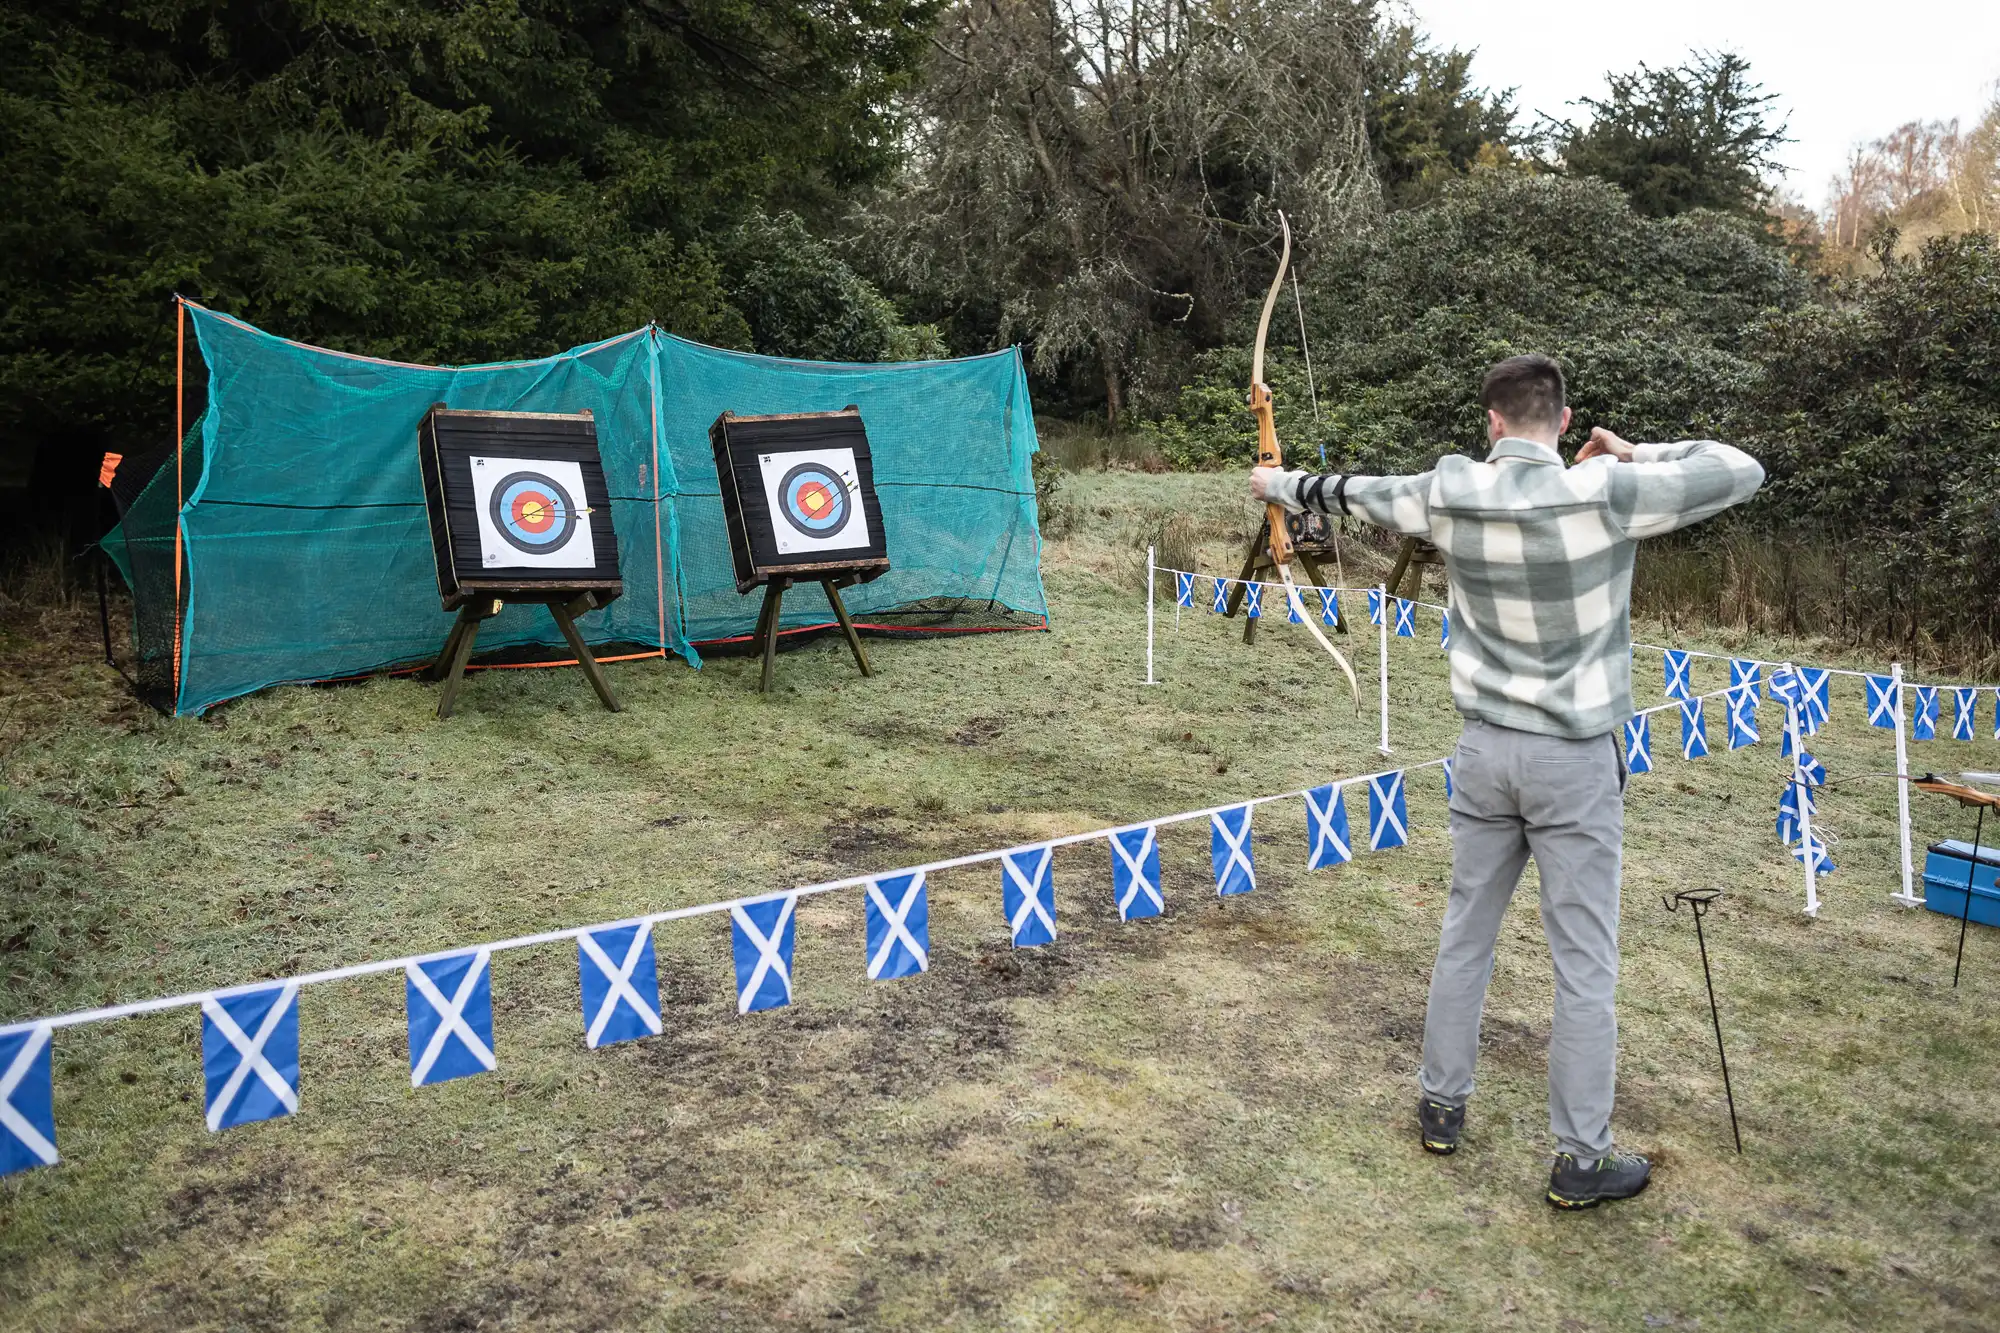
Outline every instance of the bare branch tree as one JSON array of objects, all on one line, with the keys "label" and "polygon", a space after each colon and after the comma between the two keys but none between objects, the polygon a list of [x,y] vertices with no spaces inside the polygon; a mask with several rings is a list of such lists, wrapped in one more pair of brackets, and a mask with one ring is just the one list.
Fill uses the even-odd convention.
[{"label": "bare branch tree", "polygon": [[1351,229],[1380,209],[1363,116],[1361,58],[1370,29],[1371,7],[1348,0],[1232,0],[1191,6],[1186,0],[964,0],[940,24],[929,74],[909,107],[908,174],[868,218],[885,261],[912,287],[991,309],[995,342],[1024,338],[1043,373],[1086,365],[1101,379],[1112,423],[1126,411],[1130,371],[1148,336],[1177,336],[1213,344],[1250,290],[1266,281],[1276,210],[1285,208],[1307,254],[1314,236]]}]

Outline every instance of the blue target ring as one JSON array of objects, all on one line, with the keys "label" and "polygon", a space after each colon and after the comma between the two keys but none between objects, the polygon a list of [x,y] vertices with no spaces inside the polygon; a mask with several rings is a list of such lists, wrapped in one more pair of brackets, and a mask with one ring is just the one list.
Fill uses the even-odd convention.
[{"label": "blue target ring", "polygon": [[821,463],[808,462],[794,466],[785,474],[778,487],[781,511],[792,526],[807,537],[824,538],[839,533],[851,519],[852,507],[845,480],[833,469]]},{"label": "blue target ring", "polygon": [[522,471],[509,474],[493,488],[489,505],[489,517],[502,538],[519,550],[533,554],[546,554],[560,549],[576,531],[575,502],[563,486],[545,473]]}]

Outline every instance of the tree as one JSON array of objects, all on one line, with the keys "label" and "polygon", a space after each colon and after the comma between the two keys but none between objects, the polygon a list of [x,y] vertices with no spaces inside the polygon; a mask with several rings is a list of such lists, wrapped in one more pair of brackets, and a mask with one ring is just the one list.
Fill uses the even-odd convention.
[{"label": "tree", "polygon": [[941,22],[926,81],[911,97],[906,175],[870,212],[879,264],[942,311],[981,311],[992,343],[1026,339],[1040,374],[1081,373],[1097,383],[1109,420],[1118,423],[1147,364],[1163,365],[1168,383],[1179,383],[1188,349],[1213,343],[1246,297],[1269,278],[1278,209],[1287,210],[1302,249],[1340,234],[1374,212],[1379,201],[1364,126],[1361,67],[1373,16],[1369,5],[1341,0],[1242,0],[1234,5],[1196,6],[1181,0],[961,0]]},{"label": "tree", "polygon": [[1605,99],[1579,99],[1592,116],[1586,124],[1549,120],[1542,128],[1547,166],[1567,174],[1593,176],[1621,187],[1641,214],[1667,218],[1703,208],[1750,216],[1761,212],[1769,194],[1767,174],[1775,164],[1774,150],[1787,140],[1784,125],[1771,125],[1768,109],[1774,98],[1750,80],[1748,63],[1734,53],[1696,53],[1682,66],[1656,70],[1642,63],[1634,73],[1607,73],[1609,91]]},{"label": "tree", "polygon": [[45,468],[87,486],[100,449],[130,451],[167,435],[174,354],[169,297],[179,291],[299,338],[396,359],[462,361],[537,355],[654,319],[691,336],[742,345],[750,330],[728,301],[710,243],[752,209],[769,204],[824,218],[844,195],[887,172],[895,158],[894,100],[912,77],[936,0],[625,3],[621,0],[404,0],[268,0],[224,5],[213,0],[13,0],[0,14],[0,166],[10,192],[0,240],[0,448],[41,452]]},{"label": "tree", "polygon": [[1957,121],[1912,121],[1852,152],[1845,172],[1829,181],[1824,214],[1832,245],[1831,268],[1852,273],[1867,263],[1870,243],[1876,233],[1891,227],[1897,232],[1899,257],[1912,258],[1931,237],[1992,230],[2000,219],[2000,99],[1996,99],[1973,130],[1961,132]]},{"label": "tree", "polygon": [[1496,94],[1470,85],[1470,67],[1474,52],[1455,49],[1437,50],[1414,25],[1382,21],[1371,40],[1364,65],[1366,122],[1372,158],[1387,207],[1393,210],[1430,202],[1451,182],[1478,165],[1510,160],[1520,143],[1509,91]]}]

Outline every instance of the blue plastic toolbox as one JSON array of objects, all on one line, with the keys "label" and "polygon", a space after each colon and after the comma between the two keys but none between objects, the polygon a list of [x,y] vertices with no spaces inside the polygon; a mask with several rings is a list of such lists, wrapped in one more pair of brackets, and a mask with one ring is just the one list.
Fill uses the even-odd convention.
[{"label": "blue plastic toolbox", "polygon": [[1970,921],[1987,925],[2000,926],[2000,850],[1982,839],[1976,866],[1972,862],[1973,846],[1969,842],[1953,840],[1930,845],[1924,867],[1925,904],[1929,909],[1957,919],[1966,914],[1966,890],[1968,870],[1972,873],[1972,900]]}]

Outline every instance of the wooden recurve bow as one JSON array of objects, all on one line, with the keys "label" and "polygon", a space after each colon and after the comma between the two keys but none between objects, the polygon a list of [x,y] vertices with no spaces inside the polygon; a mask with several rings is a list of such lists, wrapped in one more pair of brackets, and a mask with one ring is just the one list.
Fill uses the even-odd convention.
[{"label": "wooden recurve bow", "polygon": [[[1290,243],[1289,224],[1282,212],[1278,213],[1282,234],[1282,253],[1260,314],[1254,345],[1249,405],[1258,425],[1258,466],[1282,468],[1282,455],[1276,435],[1271,391],[1264,381],[1264,358],[1269,327],[1289,263]],[[1320,646],[1333,658],[1345,675],[1353,693],[1357,716],[1361,706],[1358,679],[1349,661],[1321,630],[1313,614],[1306,609],[1288,567],[1292,552],[1284,505],[1273,502],[1267,505],[1270,555],[1275,569],[1286,591],[1287,600]]]}]

